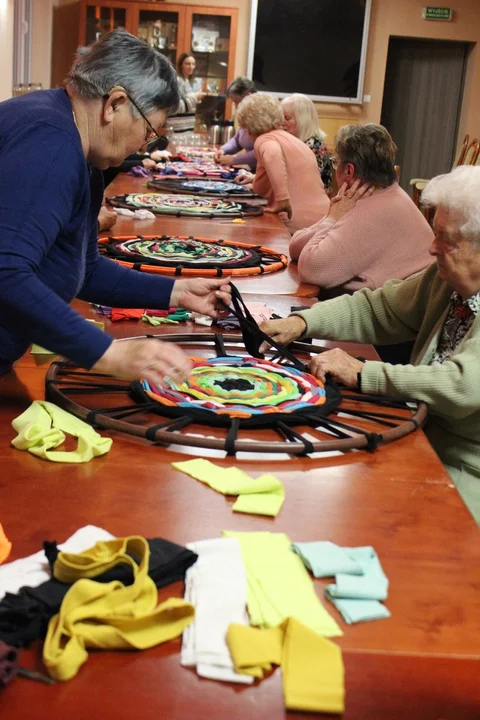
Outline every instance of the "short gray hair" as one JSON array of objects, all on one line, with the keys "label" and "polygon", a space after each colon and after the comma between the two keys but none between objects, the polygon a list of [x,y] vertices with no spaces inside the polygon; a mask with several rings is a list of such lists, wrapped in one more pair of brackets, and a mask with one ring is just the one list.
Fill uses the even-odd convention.
[{"label": "short gray hair", "polygon": [[[77,93],[86,98],[97,99],[108,93],[114,86],[121,86],[140,108],[145,115],[163,109],[176,109],[179,102],[178,84],[175,70],[169,60],[157,49],[149,46],[122,28],[118,28],[104,35],[90,46],[78,50],[77,56],[67,79]],[[136,110],[132,105],[132,112],[135,118],[139,116]]]},{"label": "short gray hair", "polygon": [[436,207],[440,206],[451,215],[457,227],[459,233],[467,237],[480,246],[480,166],[472,166],[462,165],[447,174],[443,174],[435,177],[428,183],[422,194],[421,201],[423,205]]},{"label": "short gray hair", "polygon": [[336,154],[342,163],[352,163],[355,169],[355,173],[363,182],[367,182],[379,187],[390,187],[397,179],[394,165],[396,148],[395,144],[386,128],[380,125],[372,123],[365,124],[350,124],[342,127],[338,130],[334,141]]}]

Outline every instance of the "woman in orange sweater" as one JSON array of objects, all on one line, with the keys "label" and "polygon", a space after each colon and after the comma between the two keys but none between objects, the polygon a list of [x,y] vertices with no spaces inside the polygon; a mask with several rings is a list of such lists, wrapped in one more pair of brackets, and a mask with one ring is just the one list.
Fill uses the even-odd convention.
[{"label": "woman in orange sweater", "polygon": [[254,150],[258,160],[256,175],[246,173],[238,179],[243,184],[251,182],[255,192],[268,200],[267,212],[279,213],[281,219],[292,233],[309,226],[316,222],[328,212],[329,204],[313,153],[302,141],[282,129],[283,113],[278,101],[267,93],[257,93],[246,97],[240,104],[237,114],[239,125],[247,130],[254,141]]}]

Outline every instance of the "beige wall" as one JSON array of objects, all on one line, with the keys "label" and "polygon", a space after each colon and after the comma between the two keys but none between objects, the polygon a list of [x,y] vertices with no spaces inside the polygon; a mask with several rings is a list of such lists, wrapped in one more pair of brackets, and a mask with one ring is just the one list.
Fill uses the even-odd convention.
[{"label": "beige wall", "polygon": [[43,88],[49,88],[51,80],[52,27],[54,0],[34,0],[33,5],[32,51],[31,72],[31,78],[32,82],[41,82]]},{"label": "beige wall", "polygon": [[1,69],[0,76],[0,101],[10,98],[12,94],[13,74],[13,28],[14,0],[0,0],[0,65]]},{"label": "beige wall", "polygon": [[[480,2],[476,0],[456,0],[450,3],[454,8],[454,17],[451,22],[427,21],[422,19],[422,9],[426,4],[425,0],[372,0],[372,10],[368,48],[364,93],[371,96],[371,102],[360,106],[317,104],[322,127],[329,135],[330,144],[338,127],[347,122],[380,122],[389,40],[390,36],[398,36],[460,41],[465,42],[480,43]],[[459,143],[466,131],[477,137],[480,132],[480,54],[477,46],[470,52],[459,135]]]}]

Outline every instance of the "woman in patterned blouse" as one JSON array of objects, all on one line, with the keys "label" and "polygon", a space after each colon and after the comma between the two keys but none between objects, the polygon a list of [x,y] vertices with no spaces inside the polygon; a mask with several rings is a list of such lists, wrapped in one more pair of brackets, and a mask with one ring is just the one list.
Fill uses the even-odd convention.
[{"label": "woman in patterned blouse", "polygon": [[319,126],[317,113],[313,103],[305,94],[295,93],[284,99],[281,103],[284,115],[283,129],[306,143],[314,153],[325,190],[330,196],[332,180],[332,162],[324,141],[326,136]]}]

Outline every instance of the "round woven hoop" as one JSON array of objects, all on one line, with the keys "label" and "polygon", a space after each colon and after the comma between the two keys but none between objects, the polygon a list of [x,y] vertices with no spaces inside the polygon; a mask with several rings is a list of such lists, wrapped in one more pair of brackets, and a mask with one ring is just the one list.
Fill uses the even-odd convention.
[{"label": "round woven hoop", "polygon": [[[232,428],[215,428],[208,424],[193,424],[187,412],[174,418],[162,416],[158,407],[152,412],[133,400],[130,394],[131,386],[120,380],[96,373],[80,370],[66,361],[57,361],[49,368],[46,379],[46,394],[48,399],[79,418],[105,430],[147,439],[163,446],[184,446],[222,450],[231,455],[243,451],[251,453],[285,453],[295,456],[309,455],[313,452],[347,451],[354,449],[372,450],[404,437],[423,425],[427,416],[427,407],[421,402],[412,409],[411,405],[388,398],[363,395],[347,389],[341,389],[342,398],[339,406],[331,415],[322,419],[317,427],[296,425],[294,430],[290,427],[264,427],[260,430],[240,427],[232,421],[235,431],[232,435]],[[246,355],[242,337],[238,335],[191,334],[147,335],[153,341],[171,342],[179,345],[190,355],[210,357],[218,357]],[[298,357],[306,358],[323,351],[323,348],[296,341],[290,347]],[[261,436],[259,440],[252,438],[258,432]],[[273,352],[268,357],[274,360]]]},{"label": "round woven hoop", "polygon": [[[100,252],[115,260],[122,266],[148,273],[175,276],[193,276],[214,277],[249,276],[273,273],[285,269],[288,264],[288,257],[270,248],[225,240],[217,240],[205,237],[179,236],[131,235],[123,236],[102,237],[98,240]],[[129,254],[122,251],[122,244],[132,241],[144,241],[161,242],[177,239],[183,241],[194,241],[208,245],[244,249],[250,256],[248,263],[239,261],[237,266],[214,261],[202,263],[175,262],[163,260],[160,254],[157,259],[145,257],[140,254]]]}]

